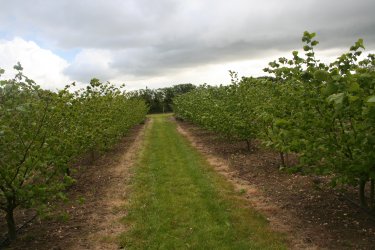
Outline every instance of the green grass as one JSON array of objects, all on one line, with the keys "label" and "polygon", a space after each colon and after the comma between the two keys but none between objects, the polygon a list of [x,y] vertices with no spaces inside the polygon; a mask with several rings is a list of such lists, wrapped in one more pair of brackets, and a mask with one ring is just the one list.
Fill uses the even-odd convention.
[{"label": "green grass", "polygon": [[121,246],[127,249],[285,249],[282,235],[272,232],[268,228],[265,218],[250,208],[239,192],[235,192],[232,186],[212,169],[201,155],[190,145],[188,141],[177,132],[175,123],[169,120],[170,115],[152,115],[153,122],[146,132],[144,147],[134,171],[129,204],[126,208],[129,213],[123,222],[130,228],[120,236]]}]

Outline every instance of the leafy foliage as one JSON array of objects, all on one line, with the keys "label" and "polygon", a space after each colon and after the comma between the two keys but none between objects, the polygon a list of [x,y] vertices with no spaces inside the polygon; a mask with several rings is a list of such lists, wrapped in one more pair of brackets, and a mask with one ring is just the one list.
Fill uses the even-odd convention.
[{"label": "leafy foliage", "polygon": [[[189,120],[224,135],[241,139],[249,139],[258,138],[265,146],[275,149],[283,154],[292,152],[298,155],[304,171],[322,174],[334,174],[333,183],[359,184],[361,205],[366,207],[365,185],[370,180],[374,183],[375,173],[375,56],[371,53],[364,59],[360,60],[364,46],[361,38],[344,54],[331,64],[325,64],[316,59],[314,49],[318,43],[315,39],[315,33],[304,32],[302,39],[305,55],[300,57],[298,51],[292,51],[292,59],[282,58],[269,63],[269,68],[263,69],[274,76],[258,78],[244,77],[240,80],[232,71],[232,85],[215,87],[203,86],[192,92],[175,99],[175,110],[176,116]],[[374,208],[374,193],[372,184],[370,198],[370,202]]]},{"label": "leafy foliage", "polygon": [[18,73],[13,80],[0,80],[0,208],[6,212],[10,238],[15,238],[15,224],[13,216],[14,209],[19,206],[40,208],[45,206],[46,202],[56,198],[65,198],[63,191],[65,187],[75,182],[69,175],[69,166],[78,157],[88,152],[106,150],[128,131],[130,127],[142,121],[147,113],[147,108],[143,100],[127,98],[124,92],[109,83],[102,83],[97,79],[93,79],[87,88],[71,93],[68,86],[57,93],[42,89],[33,81],[23,75],[21,65],[14,66]]}]

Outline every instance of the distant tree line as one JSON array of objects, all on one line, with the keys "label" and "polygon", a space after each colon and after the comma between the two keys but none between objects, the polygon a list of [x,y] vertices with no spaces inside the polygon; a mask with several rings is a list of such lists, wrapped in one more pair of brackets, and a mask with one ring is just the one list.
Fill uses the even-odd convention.
[{"label": "distant tree line", "polygon": [[131,97],[143,99],[149,107],[149,113],[162,113],[173,112],[173,98],[177,96],[194,90],[196,86],[190,83],[180,84],[170,87],[155,89],[151,89],[146,87],[146,89],[142,89],[130,92],[129,94]]}]

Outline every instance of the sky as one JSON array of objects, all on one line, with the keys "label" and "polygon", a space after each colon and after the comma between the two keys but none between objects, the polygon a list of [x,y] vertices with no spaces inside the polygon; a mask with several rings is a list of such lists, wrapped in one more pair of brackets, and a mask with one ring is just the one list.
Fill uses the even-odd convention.
[{"label": "sky", "polygon": [[0,0],[0,67],[6,71],[2,78],[10,78],[14,73],[13,66],[19,61],[24,68],[24,73],[43,87],[53,90],[61,88],[74,81],[80,86],[86,84],[94,77],[117,84],[125,83],[129,90],[144,88],[155,88],[166,87],[181,83],[204,84],[230,84],[229,70],[237,71],[240,76],[257,76],[266,75],[262,70],[269,62],[282,56],[290,57],[292,51],[302,48],[301,36],[305,30],[318,33],[316,39],[320,42],[316,50],[317,57],[326,62],[332,61],[347,50],[359,38],[363,38],[367,53],[375,53],[375,0],[264,0],[260,1],[248,0],[94,0],[11,0]]}]

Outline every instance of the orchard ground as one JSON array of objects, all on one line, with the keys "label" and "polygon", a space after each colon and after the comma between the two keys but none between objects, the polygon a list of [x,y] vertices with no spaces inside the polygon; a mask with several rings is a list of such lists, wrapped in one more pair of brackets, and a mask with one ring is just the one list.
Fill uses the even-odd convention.
[{"label": "orchard ground", "polygon": [[[94,164],[86,164],[76,177],[78,181],[68,192],[74,203],[60,204],[60,214],[51,218],[35,221],[21,231],[17,241],[9,249],[118,249],[120,245],[126,249],[163,248],[198,249],[202,248],[217,249],[373,249],[372,241],[375,236],[375,223],[371,217],[336,194],[337,190],[326,188],[324,178],[320,178],[318,185],[314,178],[295,174],[291,175],[278,170],[277,154],[255,146],[252,152],[247,152],[245,143],[239,142],[231,142],[186,122],[176,122],[171,115],[152,115],[146,124],[137,127],[112,150],[98,159]],[[18,217],[28,217],[18,211]]]}]

